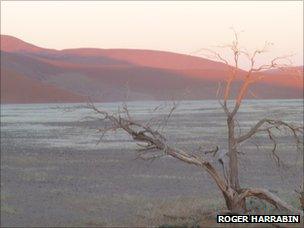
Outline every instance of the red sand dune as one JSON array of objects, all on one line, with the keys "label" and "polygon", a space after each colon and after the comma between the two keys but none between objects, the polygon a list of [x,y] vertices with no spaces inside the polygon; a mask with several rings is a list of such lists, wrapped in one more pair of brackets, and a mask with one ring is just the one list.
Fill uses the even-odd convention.
[{"label": "red sand dune", "polygon": [[1,49],[2,51],[11,52],[25,51],[26,52],[41,52],[50,51],[54,51],[56,50],[41,48],[36,46],[29,43],[23,41],[15,37],[7,35],[1,35]]},{"label": "red sand dune", "polygon": [[303,81],[304,77],[303,66],[297,66],[299,67],[284,68],[283,70],[275,69],[277,70],[272,70],[257,74],[263,76],[263,78],[261,82],[273,85],[283,85],[287,87],[289,87],[298,88],[303,90],[304,85]]},{"label": "red sand dune", "polygon": [[91,56],[105,56],[113,59],[122,60],[126,61],[130,63],[142,66],[153,67],[157,68],[174,69],[178,70],[185,69],[214,69],[219,68],[226,69],[225,65],[221,63],[202,58],[189,55],[179,54],[170,52],[160,51],[147,50],[125,49],[96,49],[82,48],[80,49],[69,49],[61,50],[65,53],[68,53],[80,55]]},{"label": "red sand dune", "polygon": [[[137,65],[150,67],[172,69],[210,69],[221,68],[226,69],[226,66],[222,63],[194,56],[162,51],[147,50],[127,49],[108,49],[86,48],[79,48],[75,49],[65,49],[61,51],[56,51],[59,52],[69,54],[85,56],[102,56],[107,57],[118,60],[123,60],[130,63]],[[53,49],[49,49],[41,48],[23,41],[17,38],[11,36],[5,35],[1,35],[1,50],[8,52],[17,52],[21,51],[28,52],[57,52]]]},{"label": "red sand dune", "polygon": [[64,90],[51,85],[44,84],[36,80],[31,79],[19,74],[14,73],[6,70],[1,69],[1,103],[45,103],[68,102],[73,102],[86,101],[85,97]]},{"label": "red sand dune", "polygon": [[[89,94],[99,101],[118,101],[124,98],[125,85],[128,84],[131,98],[136,100],[143,99],[210,99],[214,98],[218,82],[223,81],[227,78],[227,66],[221,63],[197,57],[160,51],[122,49],[96,49],[88,48],[57,50],[46,49],[35,46],[13,37],[1,35],[1,49],[2,53],[1,60],[2,73],[1,80],[7,80],[1,88],[2,102],[18,102],[22,103],[33,102],[65,102],[82,101]],[[303,68],[298,67],[281,71],[273,70],[263,72],[264,79],[254,86],[259,98],[303,98]],[[246,72],[240,70],[237,85]],[[192,92],[188,97],[184,96],[185,91]],[[34,87],[36,91],[27,91]],[[235,94],[237,87],[235,87],[232,92]],[[100,89],[104,95],[101,96]]]}]

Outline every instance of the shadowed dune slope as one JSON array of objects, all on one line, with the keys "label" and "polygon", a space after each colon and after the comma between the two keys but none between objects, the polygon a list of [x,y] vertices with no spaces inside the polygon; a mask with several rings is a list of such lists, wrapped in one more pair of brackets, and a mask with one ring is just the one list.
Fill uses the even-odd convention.
[{"label": "shadowed dune slope", "polygon": [[49,85],[13,72],[1,69],[1,103],[46,103],[69,102],[73,102],[86,101],[86,98],[80,95],[58,88],[55,86]]}]

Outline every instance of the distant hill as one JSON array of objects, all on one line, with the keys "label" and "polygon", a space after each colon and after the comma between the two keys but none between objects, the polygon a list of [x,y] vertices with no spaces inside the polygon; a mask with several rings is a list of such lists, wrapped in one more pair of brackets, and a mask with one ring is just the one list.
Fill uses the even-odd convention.
[{"label": "distant hill", "polygon": [[19,39],[15,37],[6,35],[1,35],[1,51],[14,52],[36,52],[51,51],[50,49],[41,48],[26,42]]},{"label": "distant hill", "polygon": [[[227,66],[221,63],[198,57],[161,51],[122,49],[105,49],[87,48],[56,50],[38,47],[11,36],[1,35],[1,103],[74,102],[83,102],[90,98],[95,101],[105,102],[110,101],[135,100],[195,99],[215,99],[216,90],[219,81],[223,81],[227,76]],[[253,86],[253,93],[260,99],[277,98],[303,98],[303,66],[282,71],[272,71],[262,72],[265,76],[263,80]],[[239,70],[237,85],[232,89],[235,94],[242,76],[247,72]],[[246,98],[254,98],[249,96]]]},{"label": "distant hill", "polygon": [[16,73],[1,69],[1,102],[8,103],[40,103],[47,102],[51,103],[66,102],[77,102],[81,101],[85,102],[86,98],[76,94],[58,88],[52,85],[45,84],[37,80],[32,79]]}]

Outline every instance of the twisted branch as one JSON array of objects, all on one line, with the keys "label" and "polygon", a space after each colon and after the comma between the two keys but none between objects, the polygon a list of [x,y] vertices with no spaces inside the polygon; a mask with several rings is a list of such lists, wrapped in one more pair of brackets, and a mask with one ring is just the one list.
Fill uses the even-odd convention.
[{"label": "twisted branch", "polygon": [[[174,147],[168,144],[165,137],[156,130],[135,121],[129,118],[125,118],[120,115],[116,116],[108,113],[108,112],[98,109],[93,103],[89,103],[87,107],[93,110],[98,114],[104,116],[99,120],[107,121],[111,121],[113,129],[119,129],[123,130],[127,133],[132,137],[134,141],[140,142],[142,144],[136,144],[141,147],[139,152],[143,152],[139,156],[140,158],[145,160],[154,159],[165,155],[173,157],[177,159],[186,163],[200,167],[207,171],[214,180],[218,186],[222,191],[226,190],[228,186],[225,180],[215,168],[212,164],[203,157],[188,153],[180,149]],[[153,154],[149,157],[145,156],[146,154],[151,152],[151,150],[157,150],[162,152],[162,154],[158,155]],[[171,116],[173,111],[168,114]],[[219,149],[216,147],[215,152]],[[209,151],[205,151],[208,153]]]}]

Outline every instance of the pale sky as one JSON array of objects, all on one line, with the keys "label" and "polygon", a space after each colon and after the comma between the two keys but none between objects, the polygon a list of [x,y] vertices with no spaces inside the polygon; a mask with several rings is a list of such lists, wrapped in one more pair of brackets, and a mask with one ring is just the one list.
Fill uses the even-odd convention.
[{"label": "pale sky", "polygon": [[296,65],[303,65],[303,1],[275,1],[263,2],[259,1],[229,2],[215,1],[211,2],[203,1],[184,2],[180,1],[160,2],[152,1],[134,2],[74,1],[63,2],[55,1],[30,2],[22,1],[1,1],[1,34],[11,35],[39,46],[58,49],[82,47],[111,48],[127,48],[161,50],[188,54],[201,48],[209,48],[215,45],[224,44],[232,41],[232,33],[230,29],[231,25],[237,30],[244,30],[241,36],[241,41],[247,48],[252,49],[263,46],[265,40],[275,43],[270,54],[266,55],[263,61],[273,55],[296,54],[293,58]]}]

